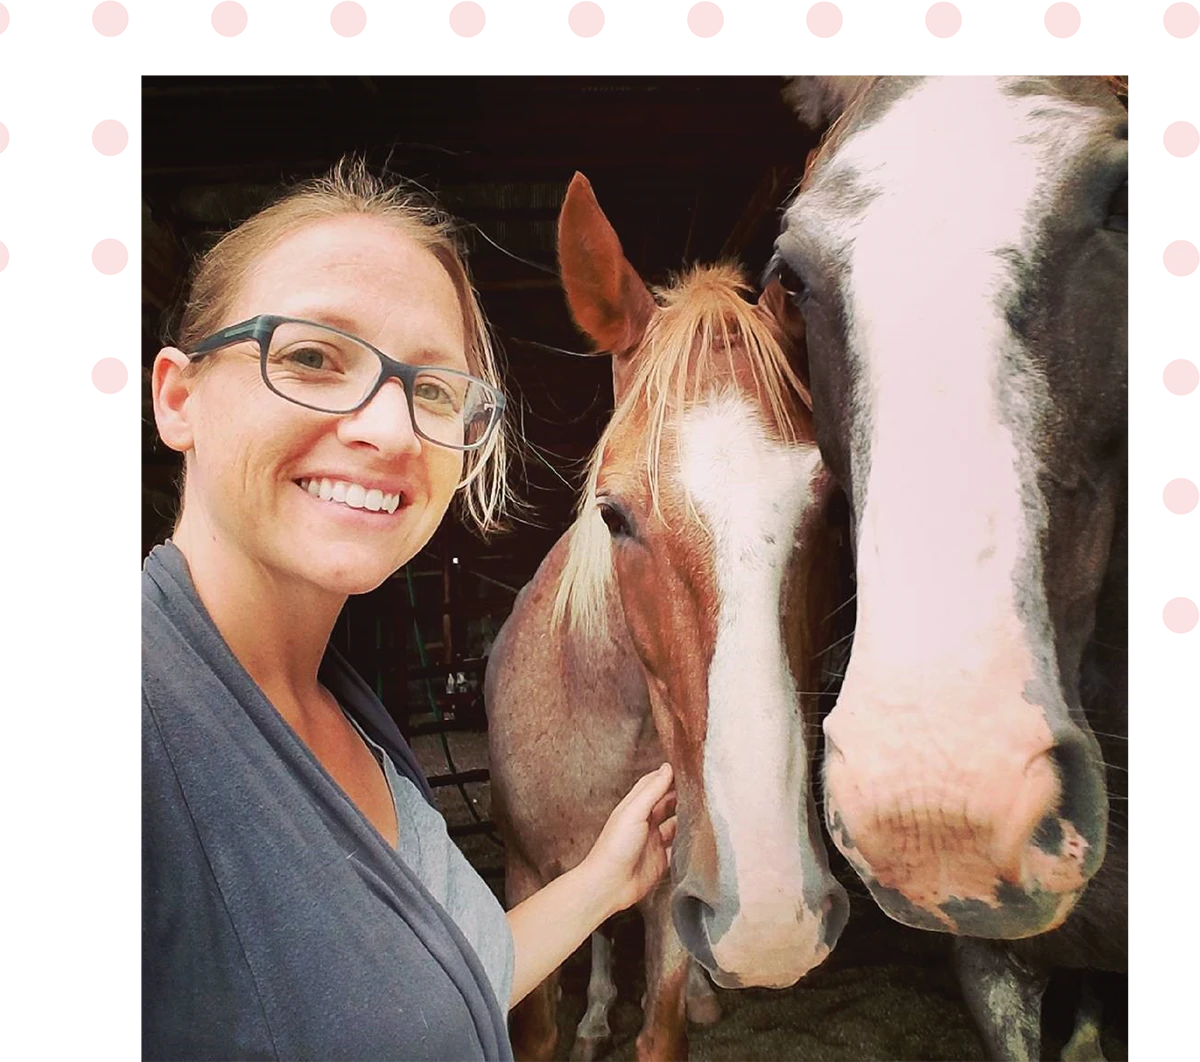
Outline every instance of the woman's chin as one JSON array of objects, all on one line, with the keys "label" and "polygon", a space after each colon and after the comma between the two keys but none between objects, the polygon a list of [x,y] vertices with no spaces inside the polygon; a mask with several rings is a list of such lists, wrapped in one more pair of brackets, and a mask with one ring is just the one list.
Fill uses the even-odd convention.
[{"label": "woman's chin", "polygon": [[366,594],[375,590],[383,584],[392,572],[388,572],[376,577],[339,579],[333,588],[340,594],[351,596]]},{"label": "woman's chin", "polygon": [[337,593],[350,595],[359,594],[368,594],[382,586],[396,569],[392,568],[381,569],[376,566],[370,570],[357,569],[339,572],[330,578],[331,589],[336,589]]},{"label": "woman's chin", "polygon": [[378,549],[370,550],[339,543],[320,550],[316,554],[296,564],[292,570],[298,570],[308,582],[333,594],[350,595],[370,593],[384,583],[402,564],[397,555],[381,556]]}]

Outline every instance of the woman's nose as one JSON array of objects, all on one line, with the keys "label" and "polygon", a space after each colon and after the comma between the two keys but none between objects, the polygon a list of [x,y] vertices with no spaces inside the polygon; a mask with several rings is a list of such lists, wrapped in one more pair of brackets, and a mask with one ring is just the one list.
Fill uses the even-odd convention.
[{"label": "woman's nose", "polygon": [[339,436],[346,442],[367,444],[385,454],[419,453],[423,440],[415,433],[405,392],[400,379],[389,379],[364,407],[353,414],[342,419],[339,425]]}]

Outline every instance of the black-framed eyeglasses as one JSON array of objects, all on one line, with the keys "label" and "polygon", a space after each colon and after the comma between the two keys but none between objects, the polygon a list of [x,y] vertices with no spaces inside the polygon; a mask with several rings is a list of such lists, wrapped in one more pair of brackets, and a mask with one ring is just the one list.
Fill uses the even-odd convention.
[{"label": "black-framed eyeglasses", "polygon": [[505,397],[497,388],[467,373],[449,367],[410,365],[393,359],[359,337],[328,325],[290,317],[262,314],[219,331],[200,342],[188,356],[191,361],[236,343],[254,341],[259,347],[262,380],[278,396],[303,407],[332,414],[352,414],[367,405],[388,379],[399,378],[407,399],[411,421],[418,436],[438,445],[465,451],[477,450],[488,442],[498,424],[505,405]]}]

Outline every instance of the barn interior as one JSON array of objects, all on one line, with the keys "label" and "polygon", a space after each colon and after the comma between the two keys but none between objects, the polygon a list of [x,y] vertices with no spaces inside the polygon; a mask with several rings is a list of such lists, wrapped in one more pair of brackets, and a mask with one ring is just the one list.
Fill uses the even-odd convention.
[{"label": "barn interior", "polygon": [[[523,438],[513,484],[523,504],[505,532],[483,541],[451,517],[421,553],[376,591],[350,600],[333,639],[377,692],[420,756],[456,840],[498,892],[502,885],[502,850],[489,820],[482,675],[490,645],[522,587],[571,520],[581,472],[612,407],[611,368],[571,323],[556,272],[556,215],[573,172],[587,175],[632,264],[649,284],[660,284],[691,263],[738,260],[754,284],[769,257],[781,212],[815,142],[783,104],[778,77],[364,77],[148,77],[143,79],[143,552],[169,536],[177,504],[178,456],[158,442],[149,403],[149,371],[156,353],[174,334],[191,264],[218,236],[262,206],[287,183],[322,173],[348,152],[362,155],[375,172],[416,181],[461,221],[470,268],[502,356],[511,422]],[[692,1034],[693,1058],[984,1058],[954,980],[947,937],[905,929],[882,916],[835,852],[833,861],[853,898],[851,924],[833,957],[792,991],[721,993],[728,1020]],[[613,1058],[630,1058],[640,1021],[637,920],[630,914],[618,921],[618,966],[626,980],[614,1018]],[[565,971],[560,1052],[570,1047],[567,1025],[581,1013],[587,960],[576,955]],[[1106,992],[1105,1049],[1109,1058],[1126,1058],[1122,994]],[[1071,985],[1066,985],[1061,1016],[1048,1007],[1048,1049],[1070,1036]]]},{"label": "barn interior", "polygon": [[[190,264],[220,234],[259,208],[289,182],[322,173],[347,153],[359,154],[379,173],[402,177],[427,189],[461,222],[472,274],[504,361],[509,420],[522,438],[514,486],[522,503],[505,532],[484,542],[451,517],[421,554],[373,594],[352,600],[334,637],[422,754],[435,734],[428,770],[450,793],[446,808],[456,834],[495,881],[500,863],[468,837],[490,833],[483,815],[456,821],[487,794],[467,787],[486,781],[486,768],[472,746],[455,755],[445,734],[479,732],[485,723],[480,683],[489,646],[519,591],[571,519],[580,474],[612,407],[610,359],[595,355],[570,320],[556,271],[555,224],[566,186],[576,170],[588,176],[634,267],[652,285],[693,263],[729,259],[745,263],[752,283],[769,258],[780,206],[799,178],[813,138],[795,122],[781,98],[778,78],[355,78],[146,78],[144,84],[143,377],[176,324]],[[145,416],[144,550],[168,535],[177,502],[178,456],[160,443]]]}]

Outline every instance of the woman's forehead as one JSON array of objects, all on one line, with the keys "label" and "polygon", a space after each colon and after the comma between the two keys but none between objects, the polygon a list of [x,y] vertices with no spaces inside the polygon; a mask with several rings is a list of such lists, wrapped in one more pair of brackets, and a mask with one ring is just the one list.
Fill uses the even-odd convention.
[{"label": "woman's forehead", "polygon": [[399,286],[406,288],[418,285],[436,289],[442,287],[450,298],[455,297],[452,281],[432,252],[396,226],[376,218],[359,216],[343,216],[310,222],[281,238],[259,255],[249,270],[246,287],[294,285],[298,282],[315,283],[346,278],[375,287]]},{"label": "woman's forehead", "polygon": [[309,318],[380,339],[392,326],[420,332],[424,342],[461,349],[464,343],[463,312],[453,282],[435,254],[395,226],[375,218],[351,216],[314,221],[280,239],[260,255],[248,271],[229,316],[237,321],[262,312]]}]

